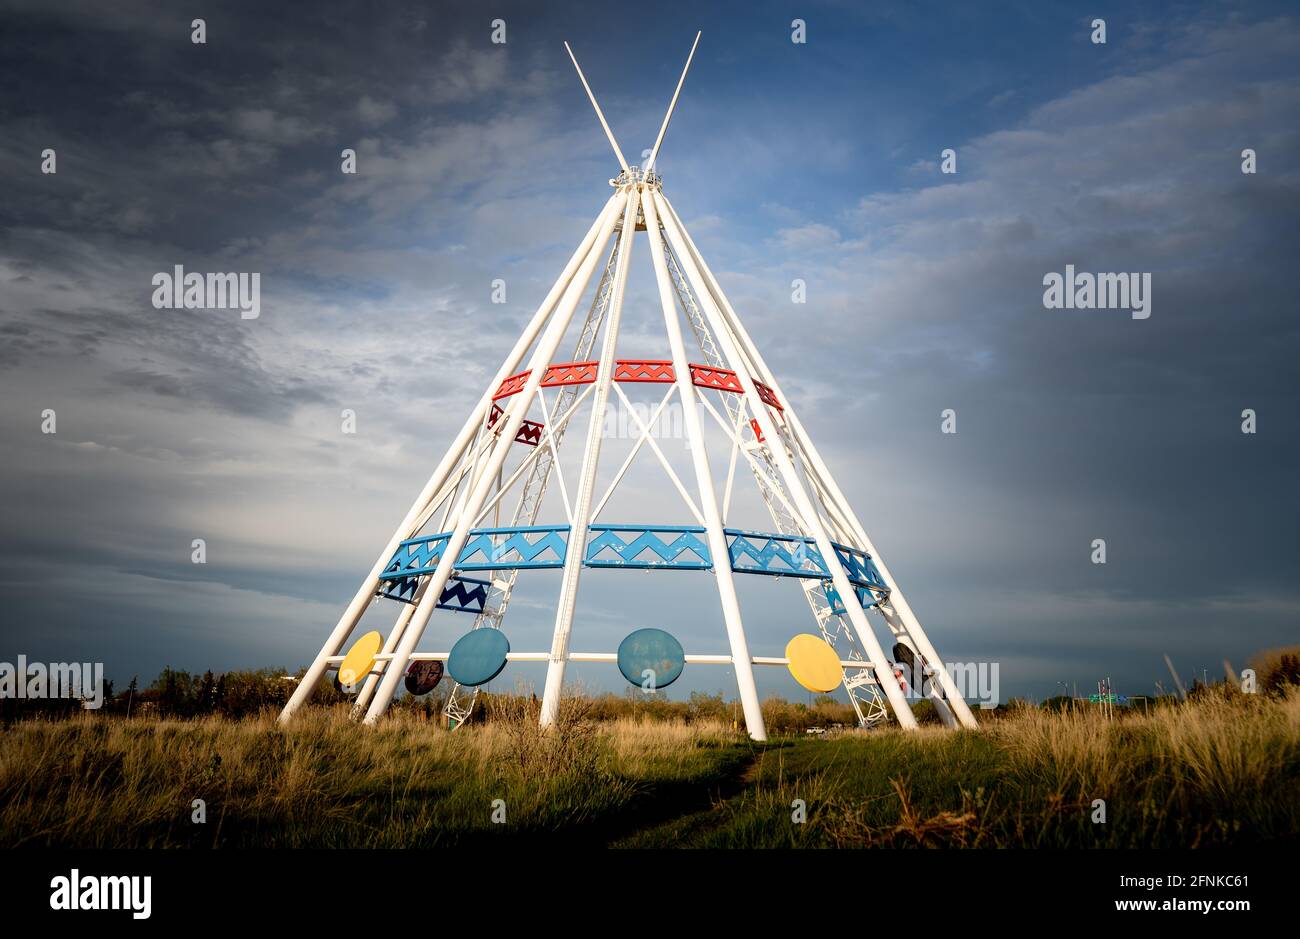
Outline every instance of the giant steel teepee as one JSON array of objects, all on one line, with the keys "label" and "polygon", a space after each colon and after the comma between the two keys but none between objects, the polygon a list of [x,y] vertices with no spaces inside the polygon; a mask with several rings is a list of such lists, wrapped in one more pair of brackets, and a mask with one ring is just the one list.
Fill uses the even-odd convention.
[{"label": "giant steel teepee", "polygon": [[[977,726],[969,708],[787,398],[665,194],[655,163],[699,40],[698,33],[656,139],[642,166],[629,166],[575,58],[573,63],[621,167],[609,198],[321,648],[280,716],[288,720],[331,669],[357,693],[353,713],[371,725],[383,715],[405,677],[408,689],[419,664],[446,661],[453,682],[446,713],[453,728],[470,715],[477,689],[510,660],[548,663],[540,719],[545,726],[557,717],[566,666],[570,661],[615,662],[632,681],[623,653],[573,651],[571,641],[580,585],[594,567],[707,571],[716,585],[728,648],[725,654],[686,653],[670,637],[651,651],[689,665],[725,665],[733,668],[746,727],[756,740],[767,736],[753,674],[754,665],[787,665],[808,688],[809,662],[794,660],[813,647],[834,676],[820,688],[843,685],[864,727],[893,714],[904,729],[917,726],[908,701],[928,696],[948,725]],[[788,577],[802,588],[819,634],[781,656],[756,657],[749,648],[737,593],[738,574]],[[636,233],[645,232],[662,310],[667,358],[621,359],[615,356]],[[659,461],[693,525],[601,520],[603,511],[634,459],[647,450]],[[559,571],[552,646],[547,652],[511,652],[502,625],[520,571]],[[617,472],[600,475],[605,419],[611,405],[633,412],[637,434]],[[473,626],[449,653],[417,650],[436,610],[474,613]],[[672,402],[680,411],[690,470],[679,473],[655,439],[651,424]],[[770,522],[761,530],[728,526],[737,479],[751,477]],[[373,631],[342,652],[369,607],[392,600],[401,610],[386,637]],[[565,518],[559,523],[539,523],[544,495],[557,482]],[[583,448],[575,479],[565,480],[559,454],[580,435]],[[715,471],[705,430],[730,453],[725,478]],[[629,394],[658,396],[651,419],[636,417]],[[883,622],[891,642],[891,661],[872,622]],[[573,357],[560,357],[561,342],[576,332]],[[919,666],[908,688],[901,665]],[[582,303],[599,268],[589,305]]]}]

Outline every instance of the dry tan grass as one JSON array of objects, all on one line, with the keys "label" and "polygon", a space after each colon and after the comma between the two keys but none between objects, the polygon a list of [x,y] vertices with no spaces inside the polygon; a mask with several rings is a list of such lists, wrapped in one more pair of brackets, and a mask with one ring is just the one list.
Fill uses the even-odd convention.
[{"label": "dry tan grass", "polygon": [[[755,764],[752,782],[740,795],[717,804],[719,819],[697,820],[694,844],[705,846],[1000,847],[1188,847],[1294,840],[1300,831],[1300,688],[1280,696],[1246,695],[1219,689],[1181,705],[1129,712],[1119,709],[1110,720],[1094,707],[1058,713],[1026,707],[973,732],[926,729],[914,734],[894,728],[822,741],[804,741],[790,750],[767,750]],[[807,804],[807,824],[790,823],[794,799]],[[1105,802],[1106,821],[1094,819],[1098,800]]]},{"label": "dry tan grass", "polygon": [[[926,728],[911,734],[895,729],[756,747],[724,724],[625,718],[607,722],[589,721],[583,699],[566,700],[557,727],[543,734],[528,697],[502,701],[491,722],[452,733],[411,713],[396,713],[375,728],[358,728],[341,708],[315,708],[283,729],[268,714],[252,720],[124,720],[82,715],[67,721],[21,721],[0,731],[0,843],[5,846],[432,845],[500,835],[488,818],[493,799],[507,803],[512,833],[579,834],[637,844],[636,836],[614,829],[638,826],[648,803],[656,825],[678,805],[686,821],[666,843],[876,845],[902,846],[1219,844],[1293,837],[1300,828],[1300,689],[1282,696],[1205,694],[1185,705],[1102,718],[1096,710],[1054,713],[1027,708],[975,732]],[[1088,806],[1094,797],[1107,800],[1112,820],[1103,827],[1088,822]],[[808,824],[790,825],[791,803],[798,798],[808,804]],[[194,799],[207,803],[207,824],[190,822]]]},{"label": "dry tan grass", "polygon": [[986,732],[1028,773],[1052,779],[1058,786],[1095,789],[1131,782],[1136,761],[1147,761],[1146,769],[1164,774],[1198,791],[1213,791],[1227,797],[1265,785],[1286,768],[1286,754],[1295,754],[1300,737],[1300,689],[1294,689],[1287,695],[1274,698],[1237,694],[1207,694],[1187,706],[1157,708],[1149,712],[1135,711],[1106,720],[1084,707],[1057,713],[1028,709],[990,726]]},{"label": "dry tan grass", "polygon": [[[452,733],[413,715],[397,713],[374,729],[352,724],[343,708],[310,710],[286,728],[277,727],[271,714],[248,720],[105,720],[87,714],[63,721],[32,720],[12,724],[0,736],[0,844],[161,845],[257,843],[259,838],[291,844],[338,843],[389,844],[429,834],[439,837],[464,828],[485,828],[493,799],[506,801],[513,823],[545,828],[607,812],[631,801],[646,778],[687,778],[708,768],[707,751],[723,742],[713,728],[621,722],[609,727],[585,720],[582,699],[566,700],[557,727],[541,733],[534,713],[497,714],[493,722]],[[190,819],[194,799],[206,802],[208,823],[194,826]]]}]

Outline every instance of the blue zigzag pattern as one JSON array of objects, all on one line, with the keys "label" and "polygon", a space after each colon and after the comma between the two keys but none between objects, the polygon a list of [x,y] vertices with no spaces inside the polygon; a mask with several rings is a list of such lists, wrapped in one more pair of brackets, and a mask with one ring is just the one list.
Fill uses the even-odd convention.
[{"label": "blue zigzag pattern", "polygon": [[[827,601],[833,615],[846,615],[846,610],[839,594],[830,581],[826,581],[823,585]],[[869,590],[862,587],[855,587],[854,591],[861,606],[865,609],[878,604],[884,597],[878,597]]]},{"label": "blue zigzag pattern", "polygon": [[470,578],[459,578],[449,581],[440,598],[438,608],[477,614],[483,612],[486,602],[489,582]]},{"label": "blue zigzag pattern", "polygon": [[[522,568],[558,568],[563,566],[567,545],[565,540],[568,526],[536,526],[524,528],[472,529],[455,565],[458,570],[492,570]],[[381,580],[396,580],[434,573],[452,533],[448,532],[403,541],[380,577]]]},{"label": "blue zigzag pattern", "polygon": [[839,544],[833,544],[835,551],[851,582],[857,587],[881,590],[887,592],[888,588],[871,558],[864,552]]},{"label": "blue zigzag pattern", "polygon": [[[568,526],[537,526],[528,528],[486,529],[471,530],[455,567],[462,570],[537,569],[563,567],[567,549]],[[509,536],[498,542],[500,536]],[[534,540],[529,540],[530,535],[536,536]]]},{"label": "blue zigzag pattern", "polygon": [[[458,612],[481,613],[485,607],[489,582],[472,578],[463,578],[453,577],[448,582],[441,595],[437,608]],[[398,580],[387,581],[388,587],[380,591],[380,596],[406,603],[414,603],[414,595],[420,582],[419,577],[405,577]]]},{"label": "blue zigzag pattern", "polygon": [[450,532],[403,541],[399,546],[388,566],[380,576],[380,580],[396,580],[433,572],[451,536]]},{"label": "blue zigzag pattern", "polygon": [[[660,527],[644,526],[617,526],[593,525],[584,563],[591,567],[656,568],[705,570],[712,568],[712,561],[708,546],[698,536],[704,533],[704,528],[673,526]],[[612,550],[616,557],[600,556]],[[624,536],[635,532],[637,536],[629,540]],[[675,536],[665,541],[668,535]]]},{"label": "blue zigzag pattern", "polygon": [[[714,566],[710,551],[702,536],[706,529],[693,526],[592,525],[583,564],[593,567],[708,570]],[[533,526],[520,528],[472,529],[454,568],[458,571],[563,568],[567,552],[568,526]],[[826,582],[827,596],[838,613],[844,608],[830,584],[830,570],[812,538],[778,534],[726,529],[730,566],[735,572],[822,579]],[[410,603],[420,576],[434,573],[451,537],[450,531],[403,541],[379,579],[389,582],[382,595]],[[888,595],[888,589],[868,553],[839,544],[832,544],[837,558],[864,605],[871,605]],[[486,598],[486,583],[467,578],[452,578],[439,601],[438,607],[471,612],[481,611]]]},{"label": "blue zigzag pattern", "polygon": [[761,573],[770,575],[827,578],[829,572],[821,555],[812,539],[799,537],[727,529],[732,569],[738,572]]}]

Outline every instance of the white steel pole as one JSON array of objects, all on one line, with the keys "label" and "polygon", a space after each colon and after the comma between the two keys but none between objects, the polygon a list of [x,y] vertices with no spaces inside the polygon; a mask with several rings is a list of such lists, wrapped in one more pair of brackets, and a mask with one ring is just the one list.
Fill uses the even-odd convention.
[{"label": "white steel pole", "polygon": [[376,665],[367,677],[350,710],[351,720],[357,720],[363,715],[384,670],[393,666],[389,658],[400,639],[419,602],[422,598],[424,592],[421,587],[413,594],[411,603],[405,603],[376,660]]},{"label": "white steel pole", "polygon": [[379,577],[402,541],[409,536],[428,502],[440,488],[463,455],[476,428],[475,415],[471,416],[464,429],[451,446],[405,517],[399,524],[377,561],[297,686],[278,718],[278,722],[284,723],[309,699],[328,666],[328,658],[337,655],[372,601],[379,586]]},{"label": "white steel pole", "polygon": [[718,506],[689,364],[686,354],[670,278],[665,261],[654,196],[651,190],[642,200],[646,226],[676,377],[702,511],[739,693],[748,731],[754,740],[766,740],[767,736],[741,616],[722,516]]},{"label": "white steel pole", "polygon": [[[527,326],[442,460],[383,550],[368,576],[362,584],[279,716],[279,723],[288,720],[309,698],[327,667],[329,657],[336,655],[360,619],[378,588],[379,577],[402,541],[411,536],[414,524],[458,462],[477,430],[496,390],[504,379],[514,372],[519,362],[547,321],[557,300],[568,286],[580,264],[589,253],[607,212],[614,203],[612,196]],[[517,425],[511,432],[511,440],[517,429]]]},{"label": "white steel pole", "polygon": [[844,495],[803,426],[790,400],[784,395],[774,374],[765,362],[699,251],[665,197],[661,197],[678,226],[694,260],[698,262],[708,287],[720,305],[737,339],[745,348],[765,382],[771,387],[785,406],[787,421],[799,445],[834,498],[839,514],[850,522],[865,551],[871,556],[884,582],[891,592],[889,602],[902,622],[906,635],[913,639],[919,652],[927,659],[953,710],[963,725],[971,729],[979,728],[977,722],[943,662],[861,523],[848,499]]},{"label": "white steel pole", "polygon": [[629,173],[629,167],[615,138],[573,53],[566,40],[564,45],[573,63],[585,90],[621,166],[625,173]]},{"label": "white steel pole", "polygon": [[661,146],[672,116],[701,35],[698,30],[696,36],[662,124],[660,130],[645,166],[644,170],[648,173],[652,170],[659,150]]},{"label": "white steel pole", "polygon": [[949,728],[955,728],[959,725],[957,720],[933,678],[926,684],[926,694],[930,698],[935,709],[945,726]]},{"label": "white steel pole", "polygon": [[[884,690],[900,726],[906,729],[916,729],[917,723],[861,605],[855,601],[857,595],[845,572],[819,514],[811,503],[768,408],[761,398],[730,330],[695,263],[692,253],[679,232],[675,220],[664,212],[665,231],[701,302],[702,309],[723,349],[725,358],[736,365],[736,376],[764,435],[772,444],[769,448],[788,490],[814,539],[850,619],[874,666],[878,683]],[[662,197],[656,194],[655,201],[660,205]]]},{"label": "white steel pole", "polygon": [[546,727],[554,723],[558,716],[576,601],[583,567],[591,517],[591,507],[604,427],[604,419],[613,375],[621,312],[636,225],[637,191],[630,185],[626,192],[626,200],[611,297],[606,315],[605,334],[598,367],[586,445],[576,493],[559,598],[540,714],[540,726]]},{"label": "white steel pole", "polygon": [[[394,654],[394,662],[398,667],[386,670],[364,720],[365,724],[374,724],[385,711],[396,691],[404,668],[419,641],[463,547],[472,526],[502,465],[576,308],[608,241],[618,216],[618,195],[614,194],[601,213],[599,232],[556,308],[529,362],[529,376],[523,389],[514,397],[503,419],[504,425],[489,459],[465,504],[427,586],[425,595],[417,607]],[[489,399],[496,386],[488,391]]]}]

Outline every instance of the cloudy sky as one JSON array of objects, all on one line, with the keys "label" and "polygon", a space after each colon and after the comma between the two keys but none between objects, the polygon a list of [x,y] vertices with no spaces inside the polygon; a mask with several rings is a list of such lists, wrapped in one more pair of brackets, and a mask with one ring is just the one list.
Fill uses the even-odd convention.
[{"label": "cloudy sky", "polygon": [[[1300,24],[1291,4],[962,4],[829,2],[659,5],[634,23],[601,4],[198,4],[7,1],[0,5],[0,440],[0,660],[102,660],[118,682],[162,668],[297,667],[308,662],[606,198],[615,163],[561,45],[570,40],[630,160],[651,144],[695,29],[705,33],[659,164],[667,191],[946,660],[1000,662],[1002,694],[1041,697],[1109,675],[1120,692],[1152,692],[1168,652],[1186,676],[1299,638],[1297,229],[1300,212]],[[594,572],[585,577],[573,648],[608,652],[635,625],[670,628],[691,652],[725,652],[721,619],[707,574]],[[1151,273],[1151,318],[1116,310],[1044,310],[1042,278],[1063,268]],[[151,277],[178,264],[195,271],[259,271],[262,312],[154,309]],[[739,582],[752,651],[771,656],[811,624],[792,583],[749,577]],[[629,287],[623,355],[668,356],[644,242]],[[506,622],[515,649],[547,649],[558,576],[531,575]],[[668,485],[651,473],[628,485],[641,521],[688,522]],[[445,650],[470,619],[437,613],[422,647]],[[731,688],[726,671],[690,670],[677,691]],[[570,672],[588,688],[620,688],[613,668],[588,666]],[[760,673],[762,691],[798,695],[785,672]],[[512,667],[496,684],[541,681],[540,668]],[[341,149],[356,149],[358,173],[340,173]],[[192,17],[206,18],[207,44],[191,43]],[[807,20],[807,43],[790,42],[793,16]],[[1107,43],[1090,42],[1093,17],[1106,18]],[[191,564],[192,539],[206,540],[208,563]],[[341,433],[341,409],[357,412],[358,433]],[[942,149],[957,151],[957,173],[940,173]],[[1093,539],[1106,539],[1107,564],[1090,563]],[[1240,432],[1244,408],[1257,411],[1258,433]],[[807,304],[791,304],[793,279],[807,282]],[[508,303],[490,302],[494,278],[507,282]],[[957,411],[957,434],[939,432],[946,408]],[[1241,173],[1244,148],[1257,151],[1258,172]],[[506,44],[490,42],[494,18],[506,20]],[[43,410],[57,412],[57,434],[41,433]],[[40,172],[45,149],[57,152],[57,173]]]}]

